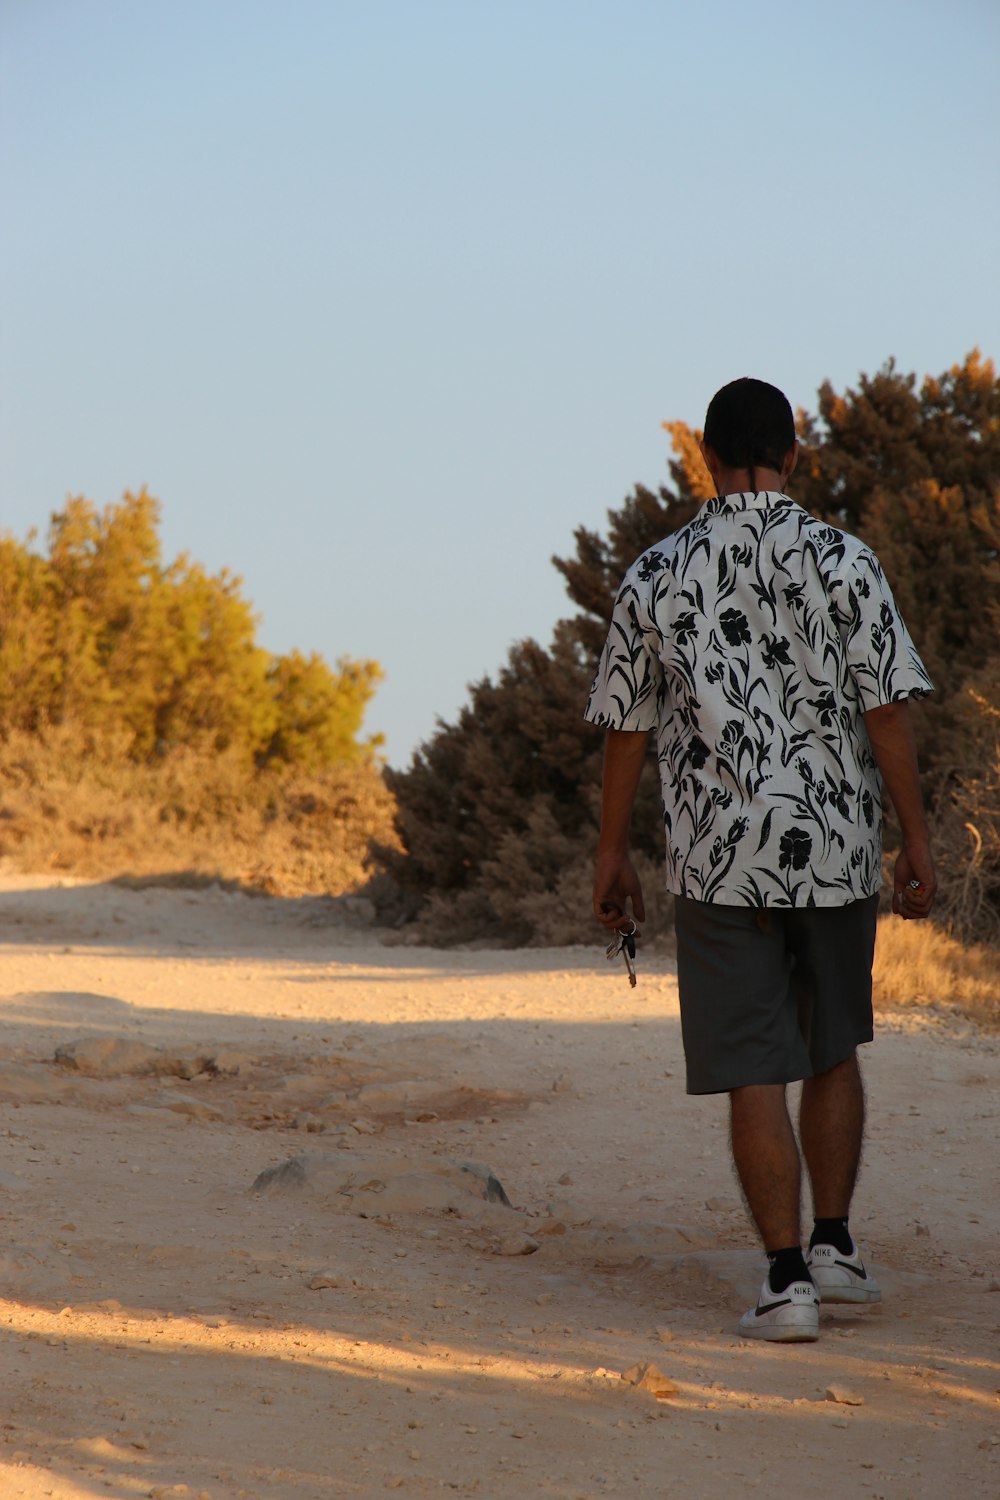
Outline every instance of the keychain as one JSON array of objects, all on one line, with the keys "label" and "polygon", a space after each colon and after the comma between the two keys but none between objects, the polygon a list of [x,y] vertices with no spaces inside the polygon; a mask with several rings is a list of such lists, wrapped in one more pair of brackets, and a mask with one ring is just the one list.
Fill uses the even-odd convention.
[{"label": "keychain", "polygon": [[636,944],[635,937],[637,929],[634,919],[628,932],[619,931],[613,941],[607,945],[606,956],[609,961],[613,961],[619,954],[623,954],[628,972],[630,986],[635,987],[637,983],[635,965]]}]

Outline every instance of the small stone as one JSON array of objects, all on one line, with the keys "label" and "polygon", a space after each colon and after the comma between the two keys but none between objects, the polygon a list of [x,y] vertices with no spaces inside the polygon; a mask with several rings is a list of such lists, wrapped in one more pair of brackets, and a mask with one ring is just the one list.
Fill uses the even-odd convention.
[{"label": "small stone", "polygon": [[630,1384],[650,1393],[660,1400],[667,1399],[680,1393],[677,1385],[664,1375],[654,1363],[642,1361],[623,1373],[621,1378]]},{"label": "small stone", "polygon": [[363,1118],[357,1118],[351,1122],[351,1127],[357,1134],[366,1135],[374,1135],[379,1133],[379,1128],[373,1121]]},{"label": "small stone", "polygon": [[501,1236],[496,1245],[496,1254],[503,1256],[511,1256],[531,1255],[540,1249],[539,1242],[528,1235],[517,1233]]},{"label": "small stone", "polygon": [[852,1406],[860,1406],[864,1404],[864,1397],[860,1394],[847,1387],[839,1385],[830,1385],[825,1392],[825,1399],[834,1403]]},{"label": "small stone", "polygon": [[557,1180],[557,1184],[564,1186],[574,1185],[574,1180],[569,1172],[564,1172]]},{"label": "small stone", "polygon": [[313,1276],[309,1283],[309,1289],[316,1290],[327,1288],[338,1288],[341,1284],[341,1276],[331,1271],[322,1271]]},{"label": "small stone", "polygon": [[915,1233],[918,1237],[922,1236],[929,1237],[930,1232],[928,1226],[918,1222],[915,1227]]}]

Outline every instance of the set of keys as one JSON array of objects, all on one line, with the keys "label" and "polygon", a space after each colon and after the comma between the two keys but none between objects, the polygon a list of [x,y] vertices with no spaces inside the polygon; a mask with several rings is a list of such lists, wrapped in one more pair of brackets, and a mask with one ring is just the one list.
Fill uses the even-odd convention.
[{"label": "set of keys", "polygon": [[618,931],[613,941],[609,943],[606,949],[606,956],[609,961],[614,961],[620,954],[624,956],[626,966],[628,973],[630,986],[635,987],[637,983],[635,965],[636,944],[635,937],[637,930],[636,922],[632,921],[630,930],[625,932]]}]

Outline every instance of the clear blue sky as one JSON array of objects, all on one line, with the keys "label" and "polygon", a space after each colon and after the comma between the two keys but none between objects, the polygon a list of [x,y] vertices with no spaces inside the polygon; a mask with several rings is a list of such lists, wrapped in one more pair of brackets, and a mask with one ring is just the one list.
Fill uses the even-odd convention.
[{"label": "clear blue sky", "polygon": [[0,7],[0,527],[22,537],[76,493],[103,505],[144,484],[162,501],[164,550],[241,573],[267,648],[377,658],[387,675],[367,717],[397,766],[467,699],[466,684],[499,669],[513,640],[548,637],[569,606],[549,556],[571,552],[575,525],[599,527],[637,481],[658,485],[669,454],[661,419],[701,420],[711,392],[736,374],[760,374],[809,407],[823,378],[842,388],[894,355],[902,368],[939,374],[975,346],[1000,358],[1000,9],[995,0],[851,0],[832,6],[762,0],[364,0],[2,0]]}]

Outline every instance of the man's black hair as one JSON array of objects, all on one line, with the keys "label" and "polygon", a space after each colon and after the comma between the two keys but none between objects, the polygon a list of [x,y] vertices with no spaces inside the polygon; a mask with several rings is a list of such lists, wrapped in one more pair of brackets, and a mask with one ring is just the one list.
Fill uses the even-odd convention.
[{"label": "man's black hair", "polygon": [[757,466],[780,470],[783,460],[796,439],[793,413],[787,398],[779,389],[763,381],[744,376],[722,387],[712,399],[707,410],[704,429],[704,441],[728,468],[749,470],[751,488],[756,488],[755,470]]}]

